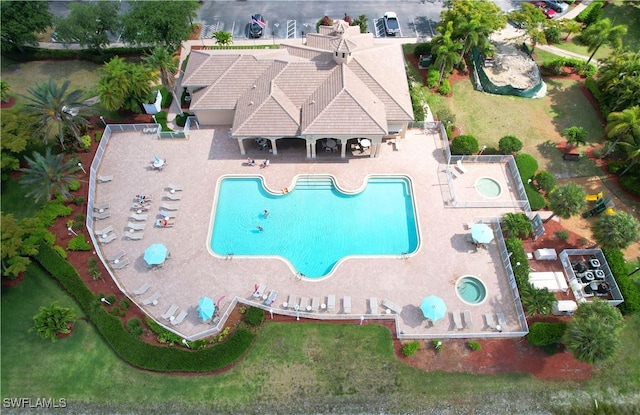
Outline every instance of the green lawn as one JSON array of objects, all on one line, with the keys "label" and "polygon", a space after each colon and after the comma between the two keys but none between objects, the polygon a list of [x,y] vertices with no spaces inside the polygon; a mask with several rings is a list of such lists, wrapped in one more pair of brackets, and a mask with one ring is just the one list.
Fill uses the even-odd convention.
[{"label": "green lawn", "polygon": [[[72,335],[55,343],[39,339],[35,334],[27,332],[39,307],[57,301],[64,306],[77,307],[67,295],[37,267],[33,266],[24,281],[17,287],[2,290],[2,397],[29,397],[66,398],[72,410],[88,413],[136,412],[229,413],[373,412],[414,413],[435,408],[456,408],[465,413],[477,412],[485,405],[512,413],[530,413],[532,408],[558,408],[570,402],[575,409],[589,405],[594,396],[603,404],[612,396],[625,402],[632,399],[629,394],[640,389],[640,357],[621,353],[619,360],[604,366],[593,379],[583,384],[540,382],[529,376],[518,374],[495,376],[423,372],[406,365],[394,358],[390,332],[376,325],[342,325],[317,323],[289,324],[267,322],[247,356],[230,370],[221,374],[190,377],[166,375],[137,370],[120,361],[86,321],[79,320]],[[622,350],[630,350],[638,341],[639,317],[634,317],[622,335]]]},{"label": "green lawn", "polygon": [[598,143],[604,136],[604,131],[596,112],[585,98],[577,82],[563,79],[546,79],[548,89],[547,94],[543,99],[528,99],[510,96],[494,95],[475,91],[470,81],[460,81],[453,85],[453,97],[446,100],[456,115],[456,125],[462,129],[462,133],[475,136],[481,146],[486,145],[490,148],[497,148],[499,139],[507,135],[515,135],[525,144],[522,152],[528,153],[537,158],[541,168],[546,169],[560,176],[569,177],[595,175],[599,173],[598,168],[586,159],[576,162],[566,162],[561,159],[561,152],[554,147],[556,142],[565,141],[559,134],[566,128],[572,126],[583,126],[589,133],[588,143]]}]

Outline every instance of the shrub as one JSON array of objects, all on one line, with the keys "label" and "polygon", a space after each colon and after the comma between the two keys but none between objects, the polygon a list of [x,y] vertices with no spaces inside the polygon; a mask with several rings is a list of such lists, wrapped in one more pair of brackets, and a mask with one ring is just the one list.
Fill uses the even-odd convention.
[{"label": "shrub", "polygon": [[535,174],[538,169],[538,163],[536,159],[532,156],[523,152],[515,157],[515,161],[522,180],[526,183],[529,179],[533,179]]},{"label": "shrub", "polygon": [[608,116],[609,111],[608,106],[604,103],[606,102],[603,96],[603,94],[598,87],[596,81],[592,76],[588,76],[585,80],[585,87],[591,93],[598,103],[601,111],[604,117]]},{"label": "shrub", "polygon": [[87,262],[88,267],[95,267],[97,264],[97,258],[93,256],[89,258]]},{"label": "shrub", "polygon": [[553,44],[560,43],[561,39],[561,30],[557,27],[549,27],[544,30],[544,32],[546,39],[549,44]]},{"label": "shrub", "polygon": [[621,250],[603,250],[605,257],[614,277],[624,299],[623,303],[618,306],[623,315],[630,315],[640,311],[640,291],[634,281],[629,277],[624,256]]},{"label": "shrub", "polygon": [[433,340],[433,344],[434,348],[438,354],[440,352],[443,350],[443,344],[441,340],[435,339],[437,340]]},{"label": "shrub", "polygon": [[405,356],[409,357],[413,355],[419,350],[420,344],[418,341],[412,341],[408,343],[407,343],[403,346],[402,351]]},{"label": "shrub", "polygon": [[587,65],[582,65],[577,67],[577,73],[580,75],[584,77],[589,77],[594,76],[597,72],[597,68],[594,64],[590,63]]},{"label": "shrub", "polygon": [[627,173],[627,174],[619,178],[619,182],[622,189],[635,196],[640,196],[640,174]]},{"label": "shrub", "polygon": [[[523,295],[523,289],[528,283],[528,278],[530,270],[527,257],[521,240],[515,237],[508,237],[505,241],[507,252],[511,253],[509,258],[520,294]],[[520,263],[519,267],[516,265]]]},{"label": "shrub", "polygon": [[452,125],[455,121],[456,117],[454,113],[448,108],[444,108],[437,111],[436,112],[436,118],[446,126],[448,126]]},{"label": "shrub", "polygon": [[529,185],[525,185],[525,192],[529,201],[530,206],[531,210],[536,211],[545,208],[547,204],[545,199],[533,186]]},{"label": "shrub", "polygon": [[439,76],[439,72],[435,69],[431,68],[427,71],[426,80],[426,86],[431,89],[435,88],[438,84]]},{"label": "shrub", "polygon": [[453,125],[448,125],[446,128],[446,134],[448,139],[450,140],[454,138],[453,135],[454,132],[456,128],[456,126],[452,124]]},{"label": "shrub", "polygon": [[81,143],[82,148],[86,151],[90,148],[91,144],[91,137],[88,135],[84,135],[81,137],[82,145]]},{"label": "shrub", "polygon": [[593,23],[601,19],[603,14],[602,8],[604,4],[604,0],[595,0],[590,4],[576,17],[576,21],[581,22],[588,26]]},{"label": "shrub", "polygon": [[71,207],[65,206],[63,202],[58,200],[53,200],[44,205],[43,208],[35,215],[40,219],[44,226],[48,228],[52,225],[57,217],[65,217],[70,215],[73,211]]},{"label": "shrub", "polygon": [[60,255],[61,258],[66,259],[67,257],[67,252],[60,246],[56,245],[52,248]]},{"label": "shrub", "polygon": [[80,189],[80,182],[76,180],[70,180],[67,186],[68,190],[72,191],[76,191]]},{"label": "shrub", "polygon": [[264,320],[264,310],[260,308],[256,307],[249,307],[244,317],[245,320],[249,326],[257,327],[261,325]]},{"label": "shrub", "polygon": [[84,235],[80,234],[69,241],[67,248],[67,250],[74,251],[87,251],[91,250],[91,246],[85,239]]},{"label": "shrub", "polygon": [[[73,197],[71,201],[74,205],[79,206],[85,203],[85,197],[81,196],[77,197]],[[75,227],[78,226],[78,222],[74,224],[74,229],[78,229],[78,228]],[[82,223],[79,224],[80,228],[79,229],[82,229]]]},{"label": "shrub", "polygon": [[96,131],[95,136],[95,140],[98,144],[101,140],[103,132],[101,131]]},{"label": "shrub", "polygon": [[105,297],[105,298],[109,303],[113,305],[116,302],[117,298],[115,294],[110,294]]},{"label": "shrub", "polygon": [[427,42],[425,43],[420,43],[415,46],[414,51],[413,53],[415,57],[419,59],[422,55],[426,56],[431,54],[431,43]]},{"label": "shrub", "polygon": [[477,341],[469,341],[467,344],[467,345],[471,351],[477,351],[481,350],[481,344]]},{"label": "shrub", "polygon": [[160,90],[162,97],[161,104],[161,108],[168,108],[170,107],[173,100],[173,95],[169,90],[164,87],[161,87]]},{"label": "shrub", "polygon": [[442,95],[448,95],[451,91],[450,83],[448,79],[444,79],[441,84],[438,90],[438,92]]},{"label": "shrub", "polygon": [[561,230],[562,231],[557,231],[555,234],[556,238],[557,238],[562,241],[564,241],[568,240],[570,235],[569,234],[567,231]]},{"label": "shrub", "polygon": [[535,322],[529,328],[529,333],[526,337],[529,344],[539,347],[560,343],[567,328],[567,324],[563,322],[553,323]]},{"label": "shrub", "polygon": [[626,163],[621,161],[610,161],[606,163],[606,168],[609,173],[616,174],[626,165]]},{"label": "shrub", "polygon": [[499,140],[499,144],[498,149],[504,154],[512,154],[516,153],[522,149],[523,143],[515,136],[508,135],[503,137]]},{"label": "shrub", "polygon": [[588,239],[584,237],[580,237],[578,240],[579,245],[584,247],[585,246],[589,243],[589,241]]},{"label": "shrub", "polygon": [[110,314],[117,317],[118,316],[120,316],[120,310],[118,306],[113,306],[109,311]]},{"label": "shrub", "polygon": [[535,183],[536,181],[537,186],[545,192],[548,193],[556,187],[556,178],[551,172],[544,170],[539,171],[534,177]]},{"label": "shrub", "polygon": [[125,297],[126,298],[121,299],[119,305],[122,310],[127,310],[130,308],[131,304],[130,300],[129,299]]},{"label": "shrub", "polygon": [[96,267],[90,267],[88,271],[90,276],[93,280],[97,280],[101,277],[101,273],[99,269]]},{"label": "shrub", "polygon": [[461,135],[454,138],[451,143],[451,153],[457,155],[470,155],[475,153],[479,151],[479,146],[478,142],[476,138],[470,135]]},{"label": "shrub", "polygon": [[140,337],[143,333],[143,328],[142,323],[140,319],[136,317],[131,317],[133,318],[128,319],[126,324],[129,331],[129,332],[138,337]]}]

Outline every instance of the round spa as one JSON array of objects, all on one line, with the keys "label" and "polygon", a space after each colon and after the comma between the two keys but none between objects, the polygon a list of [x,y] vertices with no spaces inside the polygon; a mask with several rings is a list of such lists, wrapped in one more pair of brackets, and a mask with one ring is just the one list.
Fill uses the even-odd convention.
[{"label": "round spa", "polygon": [[501,186],[496,180],[489,177],[481,177],[476,180],[474,187],[478,193],[485,198],[490,199],[494,199],[500,196],[502,191]]},{"label": "round spa", "polygon": [[467,275],[460,278],[456,281],[456,292],[460,299],[464,302],[471,305],[477,305],[481,304],[486,300],[487,294],[487,289],[483,282],[477,277],[471,275]]}]

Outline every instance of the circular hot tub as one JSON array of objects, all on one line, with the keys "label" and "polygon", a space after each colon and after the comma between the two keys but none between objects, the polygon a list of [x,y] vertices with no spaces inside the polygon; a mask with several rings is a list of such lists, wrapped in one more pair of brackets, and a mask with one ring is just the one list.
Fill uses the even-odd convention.
[{"label": "circular hot tub", "polygon": [[478,277],[467,275],[460,278],[456,281],[456,292],[459,298],[464,302],[471,305],[477,305],[481,304],[486,300],[487,294],[487,290],[485,285]]},{"label": "circular hot tub", "polygon": [[475,182],[474,186],[477,192],[482,196],[488,199],[494,199],[500,196],[502,191],[500,183],[494,179],[489,177],[480,177]]}]

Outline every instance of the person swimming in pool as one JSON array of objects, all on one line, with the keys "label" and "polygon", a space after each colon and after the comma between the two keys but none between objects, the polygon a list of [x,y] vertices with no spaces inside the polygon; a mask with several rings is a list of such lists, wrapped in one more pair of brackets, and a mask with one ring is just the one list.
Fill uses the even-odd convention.
[{"label": "person swimming in pool", "polygon": [[260,225],[258,225],[257,228],[261,233],[263,231],[263,227]]},{"label": "person swimming in pool", "polygon": [[267,218],[269,216],[269,212],[266,208],[263,213],[265,218]]}]

